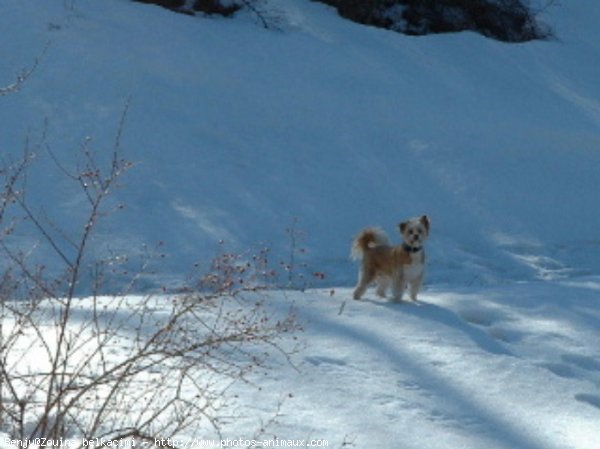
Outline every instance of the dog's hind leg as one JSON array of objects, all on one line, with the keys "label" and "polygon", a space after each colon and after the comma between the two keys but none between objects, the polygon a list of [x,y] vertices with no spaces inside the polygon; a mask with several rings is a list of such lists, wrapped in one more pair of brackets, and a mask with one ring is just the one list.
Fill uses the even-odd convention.
[{"label": "dog's hind leg", "polygon": [[377,278],[377,282],[378,286],[376,292],[379,297],[384,298],[385,298],[386,294],[391,282],[391,279],[387,276],[380,276]]},{"label": "dog's hind leg", "polygon": [[361,268],[359,275],[359,280],[352,297],[356,300],[360,299],[365,292],[369,285],[374,279],[374,274],[366,272]]}]

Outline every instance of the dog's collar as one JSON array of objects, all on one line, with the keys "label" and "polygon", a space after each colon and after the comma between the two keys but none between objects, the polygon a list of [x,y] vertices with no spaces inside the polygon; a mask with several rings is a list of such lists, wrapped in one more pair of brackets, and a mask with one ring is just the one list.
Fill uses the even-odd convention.
[{"label": "dog's collar", "polygon": [[422,250],[422,248],[421,246],[417,247],[413,247],[405,243],[403,244],[403,248],[406,252],[411,253],[416,253]]}]

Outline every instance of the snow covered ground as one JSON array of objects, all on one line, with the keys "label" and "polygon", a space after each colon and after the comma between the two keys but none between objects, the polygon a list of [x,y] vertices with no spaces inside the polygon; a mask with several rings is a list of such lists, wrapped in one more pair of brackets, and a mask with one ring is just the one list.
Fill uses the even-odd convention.
[{"label": "snow covered ground", "polygon": [[350,290],[338,289],[332,297],[329,290],[311,292],[306,296],[292,294],[306,329],[302,336],[306,347],[295,359],[298,371],[282,363],[261,384],[263,390],[252,396],[252,403],[262,404],[288,392],[294,396],[284,403],[279,424],[272,432],[282,438],[293,434],[295,438],[327,438],[335,448],[345,440],[358,448],[382,447],[454,449],[458,447],[534,449],[597,448],[600,437],[600,355],[597,344],[600,334],[599,279],[592,278],[580,283],[527,283],[495,288],[429,289],[418,304],[393,304],[371,297],[359,302],[350,300]]},{"label": "snow covered ground", "polygon": [[[599,277],[592,277],[580,282],[547,282],[523,283],[491,288],[429,288],[418,303],[394,304],[370,295],[358,302],[351,299],[351,289],[310,290],[306,292],[270,291],[263,306],[270,318],[285,318],[291,307],[304,330],[277,342],[283,353],[268,346],[254,350],[271,352],[265,366],[247,376],[245,381],[228,386],[217,413],[220,434],[208,420],[199,423],[199,429],[166,436],[180,442],[179,447],[203,447],[213,441],[216,447],[249,447],[250,441],[310,441],[330,447],[374,448],[378,447],[454,449],[458,447],[477,449],[597,449],[600,438],[600,352],[597,343],[600,336]],[[86,313],[92,316],[92,301],[83,299],[77,303],[78,315],[71,328],[76,331]],[[35,363],[45,357],[32,348],[20,364]],[[154,368],[151,375],[168,382],[170,372]],[[241,353],[234,353],[235,363],[246,364]],[[121,354],[111,349],[109,357],[119,359]],[[151,302],[160,312],[160,297]],[[1,438],[2,447],[16,447]],[[126,300],[133,307],[140,297]],[[79,441],[75,435],[69,435],[74,446]],[[215,374],[206,373],[212,384]],[[132,330],[138,319],[132,318]]]},{"label": "snow covered ground", "polygon": [[[100,162],[110,156],[123,106],[131,99],[122,140],[124,156],[136,164],[113,197],[127,208],[103,223],[94,241],[94,252],[135,254],[144,245],[164,241],[166,264],[147,286],[176,283],[193,263],[211,258],[225,240],[228,249],[271,246],[274,262],[288,261],[291,242],[286,230],[298,219],[298,259],[325,273],[327,288],[296,292],[272,292],[266,307],[280,315],[293,303],[304,329],[292,364],[274,353],[270,369],[231,390],[233,413],[221,423],[224,437],[249,438],[281,408],[266,430],[284,439],[327,439],[332,447],[576,449],[596,448],[600,439],[600,258],[598,182],[600,178],[600,47],[597,28],[600,5],[582,0],[556,3],[544,18],[554,28],[557,40],[516,45],[498,43],[470,33],[415,38],[345,22],[329,7],[303,0],[268,0],[278,30],[263,30],[249,14],[230,20],[185,17],[156,7],[120,0],[34,1],[4,0],[0,5],[0,28],[8,38],[0,41],[0,87],[8,84],[48,46],[38,67],[19,92],[0,98],[0,145],[3,161],[17,159],[28,135],[32,143],[45,139],[27,184],[33,208],[69,234],[82,225],[84,196],[74,190],[44,148],[46,144],[65,167],[76,167],[81,142],[89,135]],[[351,301],[348,287],[355,282],[356,269],[348,259],[351,236],[368,224],[392,230],[398,221],[424,212],[432,218],[426,287],[419,304],[390,304],[369,295],[361,302]],[[10,243],[30,248],[38,239],[23,230]],[[36,255],[52,269],[54,261],[42,244]]]}]

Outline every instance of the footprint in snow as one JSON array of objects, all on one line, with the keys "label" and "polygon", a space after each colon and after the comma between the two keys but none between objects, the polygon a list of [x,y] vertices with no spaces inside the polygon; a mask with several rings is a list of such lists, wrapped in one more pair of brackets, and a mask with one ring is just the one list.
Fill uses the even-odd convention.
[{"label": "footprint in snow", "polygon": [[561,358],[563,361],[569,363],[587,371],[600,371],[600,361],[597,360],[591,357],[573,354],[564,354]]},{"label": "footprint in snow", "polygon": [[506,343],[514,343],[522,340],[524,333],[514,330],[508,329],[501,327],[491,327],[488,332],[489,335],[496,339]]},{"label": "footprint in snow", "polygon": [[480,326],[487,327],[492,326],[496,322],[504,319],[503,315],[497,311],[490,310],[478,308],[468,308],[464,309],[458,313],[461,318],[466,321],[472,324]]},{"label": "footprint in snow", "polygon": [[588,394],[577,394],[579,395],[575,395],[575,399],[581,402],[585,403],[594,407],[600,410],[600,396]]},{"label": "footprint in snow", "polygon": [[346,362],[340,359],[324,356],[308,356],[304,358],[308,362],[313,365],[318,366],[322,364],[336,365],[339,366],[345,366]]},{"label": "footprint in snow", "polygon": [[[564,378],[572,378],[587,377],[594,372],[600,372],[600,362],[594,358],[575,354],[563,354],[561,357],[562,363],[550,363],[540,364],[540,366],[547,369],[555,375]],[[581,370],[589,372],[586,376]]]},{"label": "footprint in snow", "polygon": [[556,376],[564,378],[575,378],[576,375],[573,369],[570,365],[558,363],[548,363],[546,364],[541,364],[540,366],[547,369]]}]

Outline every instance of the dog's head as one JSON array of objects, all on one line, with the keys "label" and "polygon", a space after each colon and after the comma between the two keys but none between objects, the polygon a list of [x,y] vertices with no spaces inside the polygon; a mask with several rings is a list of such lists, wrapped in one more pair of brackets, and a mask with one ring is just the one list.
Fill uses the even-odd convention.
[{"label": "dog's head", "polygon": [[429,235],[430,225],[429,218],[425,215],[414,218],[398,224],[400,232],[403,237],[405,244],[409,245],[410,247],[417,248],[421,247]]}]

